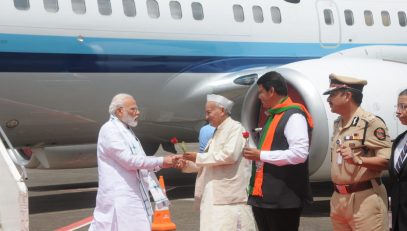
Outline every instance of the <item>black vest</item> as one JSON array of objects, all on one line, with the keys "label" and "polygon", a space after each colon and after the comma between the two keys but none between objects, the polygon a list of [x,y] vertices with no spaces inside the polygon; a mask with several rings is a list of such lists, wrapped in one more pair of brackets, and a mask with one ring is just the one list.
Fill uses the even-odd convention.
[{"label": "black vest", "polygon": [[[303,207],[305,203],[312,203],[312,198],[311,189],[309,181],[308,158],[304,163],[293,165],[278,166],[264,162],[264,171],[262,189],[263,197],[253,196],[249,196],[248,203],[249,204],[256,207],[267,208],[298,208]],[[286,150],[289,146],[287,140],[284,135],[284,129],[290,116],[295,113],[300,113],[305,116],[305,113],[298,109],[294,108],[286,111],[285,112],[276,128],[271,150]],[[310,134],[310,128],[308,133]]]}]

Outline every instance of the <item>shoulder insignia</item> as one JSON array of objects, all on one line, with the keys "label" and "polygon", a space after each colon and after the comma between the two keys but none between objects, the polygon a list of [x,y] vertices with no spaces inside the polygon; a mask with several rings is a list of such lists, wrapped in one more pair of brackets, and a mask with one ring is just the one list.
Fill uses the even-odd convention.
[{"label": "shoulder insignia", "polygon": [[370,122],[375,119],[376,119],[376,116],[373,114],[369,113],[369,115],[366,115],[365,118],[366,121]]},{"label": "shoulder insignia", "polygon": [[360,117],[354,117],[352,121],[351,126],[356,126],[358,124],[359,118]]},{"label": "shoulder insignia", "polygon": [[380,127],[376,129],[375,129],[374,133],[375,137],[379,139],[380,140],[384,140],[386,137],[386,133],[384,128]]}]

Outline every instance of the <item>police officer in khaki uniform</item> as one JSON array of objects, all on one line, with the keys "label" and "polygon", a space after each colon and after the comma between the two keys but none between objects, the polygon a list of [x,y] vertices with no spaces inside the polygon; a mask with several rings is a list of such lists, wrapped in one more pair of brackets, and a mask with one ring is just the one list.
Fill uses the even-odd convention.
[{"label": "police officer in khaki uniform", "polygon": [[364,230],[368,231],[381,230],[388,230],[387,199],[387,194],[380,177],[383,170],[387,168],[391,150],[391,143],[385,123],[378,117],[373,114],[362,109],[360,106],[363,97],[362,90],[368,81],[332,74],[330,76],[330,89],[323,93],[329,95],[327,100],[331,108],[331,111],[340,115],[334,122],[333,138],[331,144],[331,176],[335,190],[332,196],[330,205],[331,209],[330,214],[334,230],[342,231],[351,230]]}]

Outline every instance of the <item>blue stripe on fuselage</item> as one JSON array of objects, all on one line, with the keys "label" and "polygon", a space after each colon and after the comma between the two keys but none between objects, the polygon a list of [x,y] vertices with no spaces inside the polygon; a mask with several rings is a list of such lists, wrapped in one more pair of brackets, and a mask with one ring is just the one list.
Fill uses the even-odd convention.
[{"label": "blue stripe on fuselage", "polygon": [[359,45],[343,45],[334,49],[322,49],[319,43],[287,43],[265,42],[243,42],[221,41],[209,41],[201,40],[197,41],[187,40],[138,39],[110,38],[103,38],[87,37],[83,38],[83,42],[78,42],[78,37],[37,35],[0,34],[0,52],[46,53],[69,54],[123,55],[180,56],[207,56],[212,57],[216,56],[229,57],[243,56],[260,57],[320,57],[339,50],[353,47]]},{"label": "blue stripe on fuselage", "polygon": [[301,58],[283,57],[274,58],[270,57],[229,57],[181,56],[159,56],[103,55],[56,54],[34,53],[3,53],[0,53],[0,72],[61,72],[94,73],[179,73],[187,72],[198,73],[217,73],[235,71],[251,67],[262,66],[281,65],[306,59],[305,57]]},{"label": "blue stripe on fuselage", "polygon": [[182,72],[213,73],[233,71],[255,66],[274,65],[279,65],[311,58],[317,58],[345,49],[369,44],[348,44],[328,49],[321,47],[319,43],[283,43],[261,42],[235,42],[213,41],[191,41],[140,39],[101,38],[84,37],[82,42],[78,41],[78,37],[60,36],[0,34],[0,72],[7,72],[109,72],[176,73]]}]

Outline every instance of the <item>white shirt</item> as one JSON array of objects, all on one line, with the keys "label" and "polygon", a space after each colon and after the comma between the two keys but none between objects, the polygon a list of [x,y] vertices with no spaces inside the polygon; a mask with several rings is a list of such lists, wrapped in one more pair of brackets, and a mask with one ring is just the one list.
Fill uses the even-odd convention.
[{"label": "white shirt", "polygon": [[[400,140],[397,146],[394,151],[394,165],[395,167],[400,156],[402,150],[403,150],[405,143],[406,145],[407,139],[407,134],[401,139]],[[407,157],[407,155],[405,155],[403,161],[404,163],[404,161]]]},{"label": "white shirt", "polygon": [[[99,181],[99,184],[96,201],[96,207],[93,214],[94,219],[89,229],[93,231],[110,231],[127,230],[150,231],[151,227],[147,212],[143,201],[145,197],[143,190],[140,190],[140,180],[138,172],[141,172],[141,169],[156,170],[163,164],[163,157],[152,157],[146,156],[140,142],[126,126],[120,122],[114,123],[111,119],[103,125],[99,133],[97,149]],[[148,190],[147,184],[141,183]]]},{"label": "white shirt", "polygon": [[302,114],[296,113],[290,116],[284,129],[284,135],[286,138],[289,145],[289,149],[285,150],[261,151],[260,158],[261,161],[279,166],[299,164],[305,162],[309,154],[309,146],[308,127],[306,119]]}]

